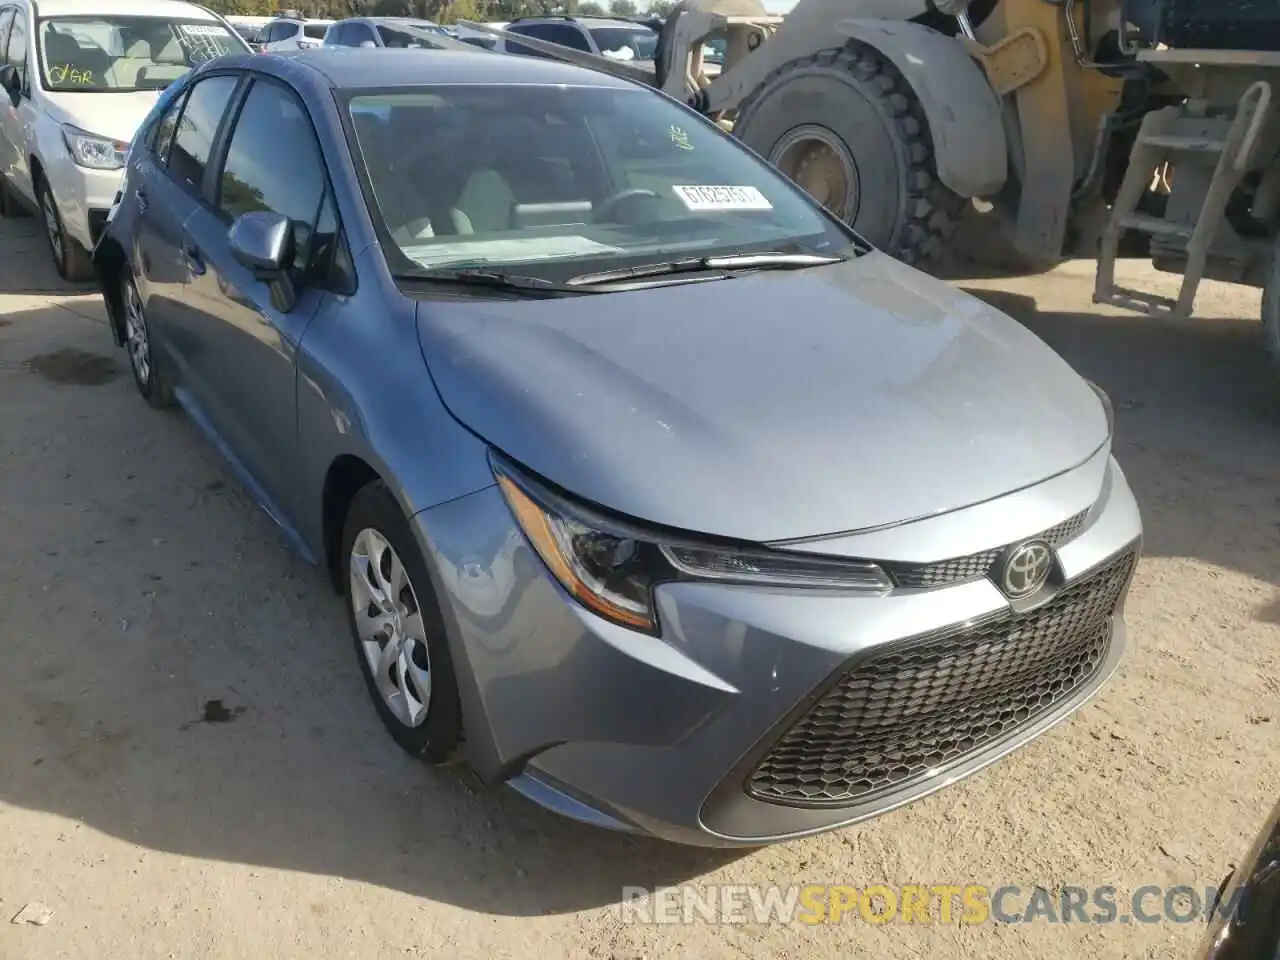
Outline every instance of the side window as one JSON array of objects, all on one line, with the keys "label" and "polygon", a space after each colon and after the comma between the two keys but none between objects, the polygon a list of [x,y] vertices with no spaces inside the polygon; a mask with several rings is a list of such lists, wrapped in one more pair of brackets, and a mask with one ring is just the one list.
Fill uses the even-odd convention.
[{"label": "side window", "polygon": [[0,62],[6,62],[5,57],[7,37],[15,14],[14,8],[4,8],[0,13]]},{"label": "side window", "polygon": [[259,42],[264,43],[273,42],[276,38],[276,25],[272,23],[266,26],[261,32],[259,36]]},{"label": "side window", "polygon": [[531,31],[530,35],[575,49],[590,52],[591,48],[586,36],[582,31],[575,26],[568,24],[544,24],[535,32]]},{"label": "side window", "polygon": [[287,40],[298,36],[301,32],[301,25],[294,23],[288,23],[281,26],[281,39]]},{"label": "side window", "polygon": [[[27,26],[25,12],[17,10],[12,24],[5,53],[4,63],[13,65],[19,74],[26,78],[26,69],[28,52],[27,47]],[[27,87],[24,81],[24,89]]]},{"label": "side window", "polygon": [[328,32],[324,41],[325,45],[334,46],[351,46],[351,24],[336,24]]},{"label": "side window", "polygon": [[[506,53],[543,58],[550,58],[550,56],[511,39],[507,38],[505,41]],[[543,25],[537,24],[522,25],[518,24],[506,27],[508,32],[522,34],[543,39],[549,39],[542,35],[539,28]]]},{"label": "side window", "polygon": [[347,33],[345,39],[345,44],[352,47],[359,47],[362,42],[369,41],[374,41],[375,37],[372,29],[368,24],[362,23],[351,23],[347,25]]},{"label": "side window", "polygon": [[213,76],[197,82],[192,88],[178,122],[168,160],[169,169],[175,180],[198,193],[201,188],[205,171],[220,122],[238,82],[236,76]]},{"label": "side window", "polygon": [[[391,48],[423,47],[425,44],[421,37],[380,24],[377,29],[384,46]],[[363,35],[360,39],[366,39]]]},{"label": "side window", "polygon": [[185,96],[178,96],[165,112],[156,126],[152,142],[152,148],[155,154],[162,164],[167,164],[174,136],[182,110],[186,100]]},{"label": "side window", "polygon": [[[320,149],[311,121],[301,103],[290,91],[271,81],[258,81],[251,87],[232,134],[220,182],[218,205],[228,221],[249,212],[267,210],[288,217],[293,224],[295,244],[294,267],[303,272],[313,272],[318,254],[332,247],[336,227],[328,199],[328,183]],[[326,223],[320,214],[326,205],[330,212]]]}]

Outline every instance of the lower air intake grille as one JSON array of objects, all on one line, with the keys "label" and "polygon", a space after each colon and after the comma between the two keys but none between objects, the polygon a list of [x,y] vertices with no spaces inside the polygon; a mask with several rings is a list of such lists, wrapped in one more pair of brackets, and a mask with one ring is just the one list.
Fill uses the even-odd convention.
[{"label": "lower air intake grille", "polygon": [[793,806],[852,805],[918,782],[985,750],[1088,686],[1108,655],[1114,612],[1133,571],[1137,555],[1128,553],[1066,588],[1046,605],[1025,614],[1008,614],[973,626],[932,635],[875,653],[848,672],[799,719],[760,762],[747,782],[748,793],[758,799]]}]

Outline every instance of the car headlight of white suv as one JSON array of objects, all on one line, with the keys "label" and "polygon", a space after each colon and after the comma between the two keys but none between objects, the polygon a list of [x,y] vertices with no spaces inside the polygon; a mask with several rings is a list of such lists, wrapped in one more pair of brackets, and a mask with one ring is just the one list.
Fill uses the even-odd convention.
[{"label": "car headlight of white suv", "polygon": [[78,166],[99,170],[114,170],[123,168],[130,144],[89,133],[69,124],[63,124],[62,131],[64,140],[73,160]]}]

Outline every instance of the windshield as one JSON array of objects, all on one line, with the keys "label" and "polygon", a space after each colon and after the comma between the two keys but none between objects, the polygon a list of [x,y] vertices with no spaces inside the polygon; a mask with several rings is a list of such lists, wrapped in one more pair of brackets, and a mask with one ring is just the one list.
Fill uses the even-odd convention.
[{"label": "windshield", "polygon": [[327,30],[331,23],[326,21],[317,23],[314,22],[303,24],[303,32],[306,37],[314,39],[323,39]]},{"label": "windshield", "polygon": [[243,40],[220,23],[145,16],[48,17],[39,21],[39,47],[41,75],[44,87],[53,91],[97,92],[123,92],[163,89],[195,66],[224,55],[249,52]]},{"label": "windshield", "polygon": [[648,27],[608,27],[590,28],[590,33],[602,53],[615,55],[629,49],[631,56],[627,59],[651,59],[655,57],[658,35]]},{"label": "windshield", "polygon": [[580,273],[673,258],[784,249],[828,254],[849,252],[852,239],[795,186],[713,125],[649,90],[625,88],[491,84],[445,86],[352,95],[347,103],[358,148],[353,150],[368,182],[393,270],[399,274],[443,266],[520,264],[519,273],[558,281]]}]

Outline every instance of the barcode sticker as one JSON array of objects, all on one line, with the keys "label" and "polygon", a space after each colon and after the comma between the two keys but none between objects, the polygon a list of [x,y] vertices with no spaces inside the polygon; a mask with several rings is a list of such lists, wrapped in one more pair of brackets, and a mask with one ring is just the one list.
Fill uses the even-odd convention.
[{"label": "barcode sticker", "polygon": [[179,24],[178,29],[183,33],[190,36],[209,36],[220,37],[225,36],[226,32],[224,28],[218,25],[208,24]]},{"label": "barcode sticker", "polygon": [[671,189],[688,209],[698,211],[735,210],[772,210],[772,205],[759,189],[753,186],[715,185],[673,185]]}]

